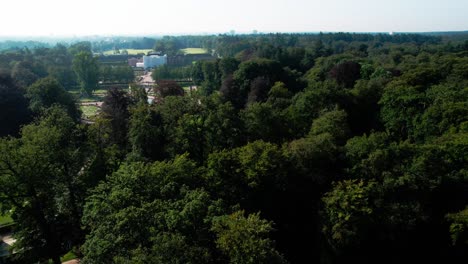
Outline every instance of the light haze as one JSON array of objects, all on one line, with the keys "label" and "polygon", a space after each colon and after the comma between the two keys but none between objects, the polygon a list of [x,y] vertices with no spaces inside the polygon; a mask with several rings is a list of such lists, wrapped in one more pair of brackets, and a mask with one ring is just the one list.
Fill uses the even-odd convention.
[{"label": "light haze", "polygon": [[468,0],[454,0],[437,1],[431,0],[329,0],[325,1],[311,0],[239,0],[233,1],[211,0],[170,0],[166,1],[150,0],[116,0],[112,1],[92,0],[5,0],[1,2],[2,13],[0,17],[0,36],[45,36],[114,35],[223,33],[232,30],[249,33],[255,30],[262,32],[316,32],[320,31],[331,32],[341,31],[352,32],[416,32],[439,31],[457,31],[468,30]]}]

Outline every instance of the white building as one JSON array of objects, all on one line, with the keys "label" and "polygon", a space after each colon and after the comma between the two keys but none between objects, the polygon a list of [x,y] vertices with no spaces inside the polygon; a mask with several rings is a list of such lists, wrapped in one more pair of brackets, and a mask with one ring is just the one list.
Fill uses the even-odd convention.
[{"label": "white building", "polygon": [[[143,56],[143,68],[147,69],[150,68],[154,68],[163,65],[167,64],[167,55],[159,56],[161,55],[150,55],[148,56]],[[139,65],[139,63],[137,63],[137,68]]]}]

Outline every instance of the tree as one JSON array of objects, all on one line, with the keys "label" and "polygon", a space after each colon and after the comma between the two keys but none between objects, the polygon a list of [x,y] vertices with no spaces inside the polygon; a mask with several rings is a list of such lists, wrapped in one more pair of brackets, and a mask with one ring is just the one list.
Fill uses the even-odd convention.
[{"label": "tree", "polygon": [[110,122],[111,132],[110,136],[111,140],[110,139],[111,144],[115,144],[121,148],[121,150],[125,150],[127,145],[128,121],[130,115],[129,111],[130,99],[127,93],[123,90],[116,88],[112,88],[107,91],[107,94],[104,98],[102,108],[102,117]]},{"label": "tree", "polygon": [[244,129],[243,123],[238,114],[238,111],[233,107],[231,103],[228,102],[223,104],[219,103],[213,105],[209,105],[209,112],[204,123],[205,128],[204,135],[209,153],[220,150],[234,148],[242,145],[245,141],[243,137]]},{"label": "tree", "polygon": [[427,104],[427,99],[422,91],[420,91],[419,87],[409,86],[401,82],[392,82],[386,87],[382,96],[379,102],[382,108],[381,111],[381,116],[386,129],[394,136],[403,139],[414,138],[415,128],[420,121],[419,120],[424,111],[424,109]]},{"label": "tree", "polygon": [[273,263],[277,264],[282,263],[287,263],[283,257],[274,247],[274,242],[268,236],[273,230],[271,222],[260,218],[260,213],[251,214],[246,217],[244,211],[237,211],[230,215],[226,215],[214,218],[211,230],[215,233],[217,237],[216,244],[223,254],[228,255],[229,263],[236,264],[252,264]]},{"label": "tree", "polygon": [[360,78],[361,66],[360,64],[352,61],[345,61],[347,62],[340,63],[333,67],[330,72],[330,76],[336,80],[338,84],[342,85],[347,88],[351,88],[353,87],[355,82]]},{"label": "tree", "polygon": [[[240,64],[238,69],[233,76],[236,83],[239,87],[240,95],[245,104],[248,95],[251,91],[253,80],[257,80],[257,84],[253,85],[256,86],[261,87],[262,94],[266,95],[271,87],[269,85],[265,85],[263,80],[267,80],[269,84],[280,80],[281,76],[283,76],[283,70],[279,62],[271,60],[261,59],[256,59],[247,61]],[[257,78],[261,77],[261,79],[257,79]],[[268,91],[263,91],[266,89]]]},{"label": "tree", "polygon": [[250,91],[248,94],[247,100],[247,104],[250,104],[256,102],[262,102],[266,100],[267,96],[268,93],[271,87],[271,86],[270,82],[268,78],[264,76],[261,76],[256,78],[251,82],[250,87]]},{"label": "tree", "polygon": [[45,110],[55,104],[59,105],[66,109],[70,117],[77,121],[81,117],[81,112],[77,108],[76,103],[72,95],[65,91],[63,87],[56,81],[58,80],[48,77],[39,80],[29,87],[28,86],[26,96],[30,101],[30,107],[31,111],[37,115]]},{"label": "tree", "polygon": [[451,222],[450,228],[450,232],[452,239],[453,244],[464,244],[466,247],[468,244],[468,208],[456,213],[447,215],[447,219]]},{"label": "tree", "polygon": [[250,210],[260,210],[267,215],[274,215],[276,211],[275,204],[281,199],[280,195],[284,190],[286,182],[287,169],[287,161],[278,147],[273,144],[261,141],[256,141],[239,148],[215,152],[209,155],[207,162],[208,171],[206,175],[207,188],[211,191],[214,196],[224,200],[227,204],[240,204],[243,209]]},{"label": "tree", "polygon": [[48,110],[42,118],[36,123],[23,127],[20,139],[1,139],[0,144],[0,184],[4,187],[0,191],[0,203],[3,210],[11,210],[17,225],[15,235],[18,240],[15,247],[22,262],[34,262],[52,259],[54,263],[61,263],[60,255],[70,250],[72,245],[79,245],[82,241],[82,235],[79,220],[81,216],[80,204],[83,200],[83,192],[79,175],[84,163],[84,154],[79,149],[81,143],[77,136],[80,132],[75,129],[75,124],[65,111],[57,107]]},{"label": "tree", "polygon": [[335,183],[334,188],[323,197],[324,207],[323,213],[325,222],[323,230],[330,245],[338,251],[350,246],[354,247],[358,246],[361,240],[366,238],[366,230],[371,230],[370,224],[372,220],[371,216],[374,212],[374,208],[372,195],[375,190],[376,183],[372,182],[367,183],[362,181],[350,180]]},{"label": "tree", "polygon": [[228,75],[223,81],[220,90],[221,95],[222,99],[226,102],[230,102],[236,109],[241,109],[244,105],[244,100],[241,95],[241,92],[238,85],[235,81],[232,75]]},{"label": "tree", "polygon": [[287,88],[284,83],[280,82],[276,82],[273,86],[268,93],[268,97],[267,102],[272,105],[273,108],[277,110],[283,110],[287,108],[291,103],[291,100],[292,94]]},{"label": "tree", "polygon": [[74,56],[80,53],[81,52],[91,53],[92,51],[92,45],[90,42],[84,41],[80,41],[82,42],[78,42],[70,46],[68,50],[70,54]]},{"label": "tree", "polygon": [[138,86],[137,84],[130,84],[129,88],[132,101],[135,105],[139,104],[143,104],[147,105],[148,103],[148,95],[146,89],[146,88]]},{"label": "tree", "polygon": [[281,111],[274,109],[270,103],[253,103],[241,111],[241,117],[245,126],[245,133],[249,141],[264,140],[270,142],[279,143],[290,137],[289,136],[289,129],[287,120]]},{"label": "tree", "polygon": [[221,83],[221,74],[218,66],[219,62],[217,61],[212,62],[208,61],[204,61],[201,65],[202,70],[203,74],[203,81],[201,84],[200,90],[202,94],[207,96],[220,89]]},{"label": "tree", "polygon": [[90,231],[83,248],[85,263],[211,263],[213,251],[209,243],[211,214],[216,205],[207,192],[200,188],[200,173],[195,164],[184,156],[180,156],[171,161],[150,163],[132,163],[124,164],[97,187],[89,198],[85,208],[83,223]]},{"label": "tree", "polygon": [[93,93],[92,92],[98,88],[99,73],[99,69],[98,64],[96,59],[91,52],[81,51],[74,55],[73,64],[73,69],[76,74],[82,90],[85,93],[89,96]]},{"label": "tree", "polygon": [[323,113],[321,116],[313,121],[309,134],[309,136],[316,136],[321,134],[326,133],[330,134],[337,142],[343,144],[349,136],[349,130],[347,122],[347,115],[345,111],[341,110],[335,110]]},{"label": "tree", "polygon": [[218,64],[219,69],[220,73],[221,71],[222,79],[224,79],[228,76],[234,73],[237,69],[240,63],[237,59],[229,57],[227,57],[221,59]]},{"label": "tree", "polygon": [[20,62],[16,63],[12,70],[11,76],[14,78],[20,87],[26,88],[40,78],[38,75],[33,72],[31,63],[25,62]]},{"label": "tree", "polygon": [[30,113],[28,102],[25,97],[22,89],[18,88],[10,77],[0,73],[0,124],[2,124],[0,127],[0,137],[9,135],[16,136],[20,129],[20,126],[28,123],[31,119],[31,111]]},{"label": "tree", "polygon": [[174,133],[171,137],[173,142],[169,147],[172,157],[178,154],[182,154],[186,152],[190,154],[190,158],[202,164],[206,157],[207,153],[206,149],[205,132],[206,126],[205,128],[204,122],[205,116],[197,114],[190,114],[186,113],[178,121],[176,127],[175,125]]},{"label": "tree", "polygon": [[139,103],[131,110],[131,114],[129,122],[129,130],[128,135],[133,154],[146,159],[153,160],[161,159],[164,155],[164,145],[165,141],[162,120],[161,116],[153,110],[146,104]]},{"label": "tree", "polygon": [[169,80],[161,80],[157,82],[156,92],[157,91],[161,97],[174,96],[182,96],[184,95],[184,91],[182,87],[175,81]]}]

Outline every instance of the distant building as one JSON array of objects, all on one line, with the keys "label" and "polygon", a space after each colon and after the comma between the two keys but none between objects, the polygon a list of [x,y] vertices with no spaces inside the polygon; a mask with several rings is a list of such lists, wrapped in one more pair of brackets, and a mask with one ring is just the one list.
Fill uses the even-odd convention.
[{"label": "distant building", "polygon": [[142,62],[142,59],[134,58],[129,58],[128,61],[128,65],[132,67],[137,67],[137,63]]},{"label": "distant building", "polygon": [[162,56],[162,52],[160,51],[150,51],[152,52],[148,52],[147,56],[155,55]]},{"label": "distant building", "polygon": [[[147,69],[156,67],[167,64],[167,55],[159,56],[161,55],[150,55],[148,56],[143,56],[143,68]],[[137,65],[139,64],[138,62]]]}]

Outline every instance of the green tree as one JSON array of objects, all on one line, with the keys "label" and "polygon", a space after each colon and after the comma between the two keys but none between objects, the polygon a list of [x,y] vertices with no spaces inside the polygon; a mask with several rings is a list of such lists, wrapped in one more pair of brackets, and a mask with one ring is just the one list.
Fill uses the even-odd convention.
[{"label": "green tree", "polygon": [[288,121],[281,111],[274,109],[270,103],[252,103],[241,112],[241,117],[245,125],[247,139],[250,141],[263,140],[270,142],[279,143],[289,138],[289,132]]},{"label": "green tree", "polygon": [[453,244],[463,244],[468,247],[468,208],[465,209],[456,213],[447,215],[447,219],[451,222],[450,228],[450,232],[452,239]]},{"label": "green tree", "polygon": [[74,55],[73,64],[73,69],[77,77],[83,92],[90,96],[94,90],[98,88],[99,73],[99,69],[97,61],[97,57],[96,59],[91,52],[81,51]]},{"label": "green tree", "polygon": [[84,163],[84,152],[80,150],[79,132],[75,128],[75,124],[63,109],[55,107],[48,110],[43,118],[33,124],[23,127],[21,133],[21,138],[17,139],[8,138],[0,140],[0,183],[3,188],[0,191],[0,203],[3,210],[11,210],[16,224],[15,236],[18,240],[15,244],[19,259],[23,262],[34,262],[52,259],[54,263],[61,263],[60,255],[70,250],[70,246],[79,245],[82,241],[82,234],[79,222],[81,215],[80,203],[84,200],[80,176]]},{"label": "green tree", "polygon": [[274,247],[274,241],[268,237],[273,230],[271,222],[260,218],[259,213],[251,214],[246,217],[243,211],[237,211],[230,215],[221,216],[213,218],[213,224],[211,229],[217,236],[216,244],[223,254],[228,255],[229,263],[236,264],[287,263],[283,257]]},{"label": "green tree", "polygon": [[247,210],[260,210],[266,214],[275,214],[274,204],[281,199],[280,195],[285,188],[286,183],[287,161],[278,147],[273,144],[260,141],[255,141],[243,147],[215,152],[209,155],[207,162],[208,173],[205,176],[208,188],[215,197],[219,197],[229,204],[239,204]]},{"label": "green tree", "polygon": [[121,148],[122,151],[126,150],[127,143],[128,123],[130,112],[129,114],[130,99],[127,93],[123,90],[115,88],[112,88],[107,91],[107,95],[103,98],[102,113],[102,117],[109,121],[110,129],[110,143],[115,144]]},{"label": "green tree", "polygon": [[164,131],[161,116],[154,111],[146,104],[138,103],[131,111],[131,115],[129,121],[129,130],[128,135],[130,144],[132,149],[132,154],[148,159],[153,160],[161,159],[164,155]]},{"label": "green tree", "polygon": [[323,212],[325,223],[322,231],[325,233],[328,243],[338,251],[350,246],[358,246],[361,240],[366,239],[366,231],[371,230],[370,226],[372,220],[371,216],[374,212],[373,195],[377,183],[352,180],[346,180],[335,184],[332,190],[323,196],[324,208]]},{"label": "green tree", "polygon": [[17,62],[13,68],[11,74],[12,78],[15,79],[19,86],[25,88],[32,84],[33,83],[41,77],[37,75],[34,71],[33,71],[31,63],[25,62]]},{"label": "green tree", "polygon": [[314,136],[326,133],[330,134],[337,142],[343,144],[349,136],[349,130],[347,122],[347,115],[345,111],[341,110],[334,110],[332,111],[323,113],[321,116],[313,121],[309,134],[309,136]]},{"label": "green tree", "polygon": [[24,95],[24,91],[16,86],[13,81],[10,77],[2,74],[0,74],[0,123],[2,124],[0,127],[0,137],[10,135],[15,136],[19,131],[21,125],[28,123],[31,119],[31,113],[29,109],[29,105],[27,100]]},{"label": "green tree", "polygon": [[29,87],[28,86],[26,96],[30,101],[30,110],[37,115],[45,110],[55,104],[59,105],[66,109],[70,117],[71,117],[75,120],[79,120],[81,113],[78,109],[75,101],[71,94],[68,93],[58,82],[58,81],[50,77],[46,77],[37,81]]},{"label": "green tree", "polygon": [[181,156],[171,161],[146,164],[140,163],[130,163],[122,165],[118,171],[107,177],[107,181],[102,183],[94,190],[85,207],[83,223],[90,231],[86,241],[83,246],[84,260],[88,263],[145,263],[137,261],[144,261],[151,263],[212,263],[212,251],[208,240],[210,229],[210,213],[214,204],[207,192],[200,188],[200,172],[192,161],[188,160],[186,156]]},{"label": "green tree", "polygon": [[209,112],[205,120],[204,125],[206,127],[204,136],[206,140],[206,144],[208,149],[208,153],[215,151],[234,148],[240,146],[244,141],[243,137],[244,131],[244,126],[242,121],[238,114],[238,111],[233,107],[231,103],[228,102],[223,104],[217,103],[208,106]]}]

